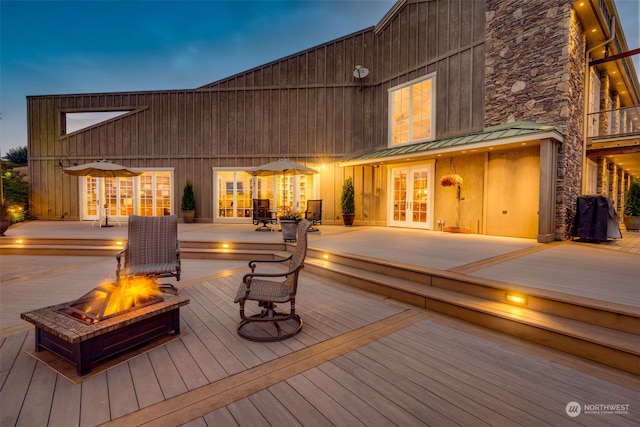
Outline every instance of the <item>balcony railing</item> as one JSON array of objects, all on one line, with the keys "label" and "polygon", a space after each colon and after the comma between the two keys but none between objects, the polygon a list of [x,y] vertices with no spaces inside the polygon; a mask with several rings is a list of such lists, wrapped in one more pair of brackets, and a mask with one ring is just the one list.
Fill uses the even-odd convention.
[{"label": "balcony railing", "polygon": [[629,135],[635,135],[640,134],[640,105],[612,110],[605,110],[589,114],[587,115],[588,125],[588,138],[600,138],[615,137]]}]

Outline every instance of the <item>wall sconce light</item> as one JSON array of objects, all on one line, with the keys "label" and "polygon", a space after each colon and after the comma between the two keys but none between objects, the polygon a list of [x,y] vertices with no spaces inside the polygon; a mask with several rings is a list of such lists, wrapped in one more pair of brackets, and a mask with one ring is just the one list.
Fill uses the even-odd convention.
[{"label": "wall sconce light", "polygon": [[527,305],[527,300],[526,296],[506,293],[506,300],[511,303],[519,305]]},{"label": "wall sconce light", "polygon": [[68,157],[66,156],[60,156],[58,161],[58,165],[60,169],[63,169],[65,166],[63,162],[63,160],[66,161],[66,167],[75,166],[77,166],[77,163],[75,162],[72,163]]},{"label": "wall sconce light", "polygon": [[366,68],[360,65],[356,65],[353,74],[355,78],[359,79],[360,83],[360,91],[364,90],[363,89],[363,79],[369,74],[369,70]]}]

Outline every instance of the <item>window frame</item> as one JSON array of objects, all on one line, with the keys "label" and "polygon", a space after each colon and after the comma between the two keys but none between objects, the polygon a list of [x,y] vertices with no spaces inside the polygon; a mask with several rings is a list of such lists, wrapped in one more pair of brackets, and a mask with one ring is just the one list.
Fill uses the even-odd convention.
[{"label": "window frame", "polygon": [[[420,77],[388,89],[388,147],[390,148],[426,141],[434,140],[436,111],[436,72]],[[411,110],[409,113],[408,121],[409,125],[409,137],[407,141],[398,142],[394,143],[394,124],[393,119],[394,115],[393,104],[393,96],[399,91],[408,88],[410,97],[409,106],[412,102],[413,94],[411,88],[416,85],[423,83],[430,80],[431,89],[431,96],[429,101],[430,109],[429,136],[421,138],[413,138],[414,129],[412,127],[413,118]]]}]

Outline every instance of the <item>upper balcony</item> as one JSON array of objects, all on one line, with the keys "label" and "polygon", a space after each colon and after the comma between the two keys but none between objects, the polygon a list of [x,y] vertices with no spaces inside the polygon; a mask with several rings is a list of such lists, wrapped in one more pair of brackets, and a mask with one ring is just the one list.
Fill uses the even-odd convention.
[{"label": "upper balcony", "polygon": [[640,177],[640,105],[629,107],[603,111],[590,114],[586,117],[588,121],[587,149],[589,157],[606,156],[611,161],[637,178]]}]

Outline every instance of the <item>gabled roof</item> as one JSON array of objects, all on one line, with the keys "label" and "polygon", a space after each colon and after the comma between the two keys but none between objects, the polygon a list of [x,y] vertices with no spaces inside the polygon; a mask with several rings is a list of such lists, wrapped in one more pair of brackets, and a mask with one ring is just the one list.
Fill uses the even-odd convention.
[{"label": "gabled roof", "polygon": [[549,138],[563,141],[563,132],[559,127],[528,122],[514,122],[486,128],[481,132],[438,140],[405,145],[370,152],[345,159],[340,162],[340,166],[350,166],[363,164],[387,162],[400,159],[404,160],[443,153],[450,153],[469,149],[495,147]]}]

